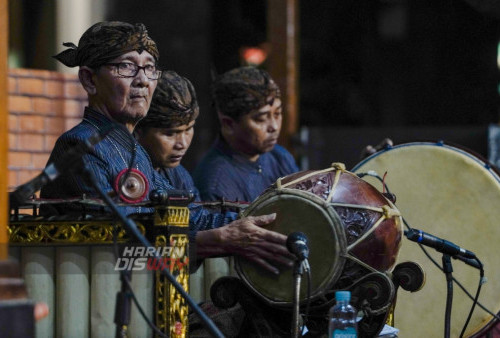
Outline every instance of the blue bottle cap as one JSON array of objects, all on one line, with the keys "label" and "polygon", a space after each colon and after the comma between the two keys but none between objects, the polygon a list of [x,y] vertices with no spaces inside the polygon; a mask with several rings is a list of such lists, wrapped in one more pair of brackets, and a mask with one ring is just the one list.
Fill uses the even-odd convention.
[{"label": "blue bottle cap", "polygon": [[336,291],[335,296],[336,301],[348,301],[349,303],[351,296],[351,292],[349,291]]}]

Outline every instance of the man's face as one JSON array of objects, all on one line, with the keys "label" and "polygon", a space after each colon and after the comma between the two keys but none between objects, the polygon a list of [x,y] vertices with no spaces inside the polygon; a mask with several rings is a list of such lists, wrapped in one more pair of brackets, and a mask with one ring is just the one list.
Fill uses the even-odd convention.
[{"label": "man's face", "polygon": [[145,130],[138,131],[138,138],[140,143],[146,150],[150,156],[154,167],[158,169],[160,167],[173,168],[179,165],[190,145],[194,134],[194,127],[195,121],[192,121],[187,124],[172,128],[149,128]]},{"label": "man's face", "polygon": [[[143,69],[140,69],[135,77],[123,77],[119,75],[115,66],[104,64],[93,74],[93,80],[96,88],[96,92],[93,98],[92,105],[107,114],[115,120],[124,124],[133,126],[146,115],[150,105],[153,94],[157,84],[157,80],[151,80],[146,77]],[[140,54],[136,51],[132,51],[122,55],[109,63],[131,63],[143,67],[149,65],[155,65],[155,60],[152,55],[145,51]]]},{"label": "man's face", "polygon": [[263,154],[273,149],[278,139],[280,133],[282,122],[282,109],[281,100],[276,97],[273,102],[240,117],[239,121],[235,121],[234,128],[234,144],[232,146],[242,153],[252,156]]}]

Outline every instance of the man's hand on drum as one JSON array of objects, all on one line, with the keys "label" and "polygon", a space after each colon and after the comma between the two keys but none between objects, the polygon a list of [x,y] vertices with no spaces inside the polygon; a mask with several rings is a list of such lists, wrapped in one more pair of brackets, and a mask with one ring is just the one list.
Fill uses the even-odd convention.
[{"label": "man's hand on drum", "polygon": [[207,257],[217,255],[238,255],[252,261],[267,270],[275,274],[279,274],[279,270],[276,265],[291,267],[294,261],[294,256],[286,249],[286,242],[287,238],[285,235],[263,228],[275,220],[276,214],[256,216],[249,216],[232,222],[224,227],[198,232],[196,239],[197,249],[197,255],[201,257]]}]

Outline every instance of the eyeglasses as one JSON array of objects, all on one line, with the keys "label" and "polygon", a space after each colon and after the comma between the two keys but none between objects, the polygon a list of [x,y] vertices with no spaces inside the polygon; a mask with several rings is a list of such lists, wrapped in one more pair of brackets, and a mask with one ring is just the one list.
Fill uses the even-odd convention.
[{"label": "eyeglasses", "polygon": [[133,63],[127,62],[122,62],[118,63],[107,63],[104,65],[109,65],[115,67],[118,74],[122,77],[134,77],[138,74],[139,70],[143,69],[145,74],[148,79],[153,80],[157,80],[161,75],[162,71],[158,70],[155,65],[139,66]]}]

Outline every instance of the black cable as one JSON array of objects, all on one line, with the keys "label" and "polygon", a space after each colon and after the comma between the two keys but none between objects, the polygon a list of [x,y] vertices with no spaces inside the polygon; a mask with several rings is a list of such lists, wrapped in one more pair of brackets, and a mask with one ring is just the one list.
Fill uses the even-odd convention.
[{"label": "black cable", "polygon": [[123,182],[125,182],[128,178],[133,168],[137,155],[137,142],[133,135],[122,125],[118,124],[115,124],[119,127],[125,130],[131,144],[132,152],[131,150],[132,155],[128,164],[128,167],[126,172],[123,178]]},{"label": "black cable", "polygon": [[[120,274],[125,282],[129,292],[138,310],[143,318],[151,329],[157,334],[161,337],[169,337],[166,335],[156,326],[154,324],[147,316],[145,312],[140,304],[126,275],[124,270],[120,270]],[[113,246],[115,258],[117,260],[119,259],[119,255],[117,237],[117,232],[118,228],[115,223],[113,234]]]},{"label": "black cable", "polygon": [[133,301],[141,315],[146,321],[151,328],[155,331],[155,333],[162,337],[167,337],[169,336],[160,331],[160,329],[156,326],[154,324],[147,316],[142,308],[139,303],[133,291],[128,279],[125,279],[125,282],[129,290],[130,290]]},{"label": "black cable", "polygon": [[363,178],[365,176],[370,176],[376,178],[381,182],[388,194],[392,194],[389,189],[383,178],[382,178],[374,171],[371,170],[365,173],[360,173],[356,174],[359,178]]},{"label": "black cable", "polygon": [[[480,307],[486,312],[495,318],[500,320],[499,316],[493,313],[479,302],[478,300],[481,288],[483,283],[484,271],[482,263],[476,257],[476,259],[480,265],[480,279],[476,293],[475,297],[472,296],[459,281],[452,277],[452,281],[461,288],[464,293],[472,300],[473,300],[473,304],[470,309],[468,317],[461,332],[460,337],[462,337],[471,318],[473,312],[475,308],[476,304]],[[442,268],[434,259],[428,252],[423,245],[419,244],[420,248],[432,263],[440,270],[444,272]],[[404,218],[402,218],[405,225],[408,229],[412,229],[408,224]]]},{"label": "black cable", "polygon": [[[433,258],[428,252],[425,248],[425,247],[420,244],[419,245],[421,249],[428,258],[438,269],[442,271],[441,267]],[[460,282],[453,277],[453,280],[471,300],[475,301],[475,297],[470,294]],[[500,320],[500,316],[496,314],[495,314],[488,309],[478,301],[477,300],[477,305],[481,308],[486,312],[498,320]],[[404,218],[402,218],[404,223],[407,228],[408,229],[412,229],[411,228],[408,224]],[[482,285],[483,281],[483,277],[481,277],[481,280],[480,282]],[[484,271],[482,274],[484,275]]]},{"label": "black cable", "polygon": [[476,260],[478,263],[480,267],[480,282],[477,289],[473,304],[470,311],[466,321],[460,335],[460,338],[463,337],[463,336],[471,318],[476,305],[478,303],[478,299],[482,285],[482,280],[484,276],[484,272],[483,265],[477,257]]}]

